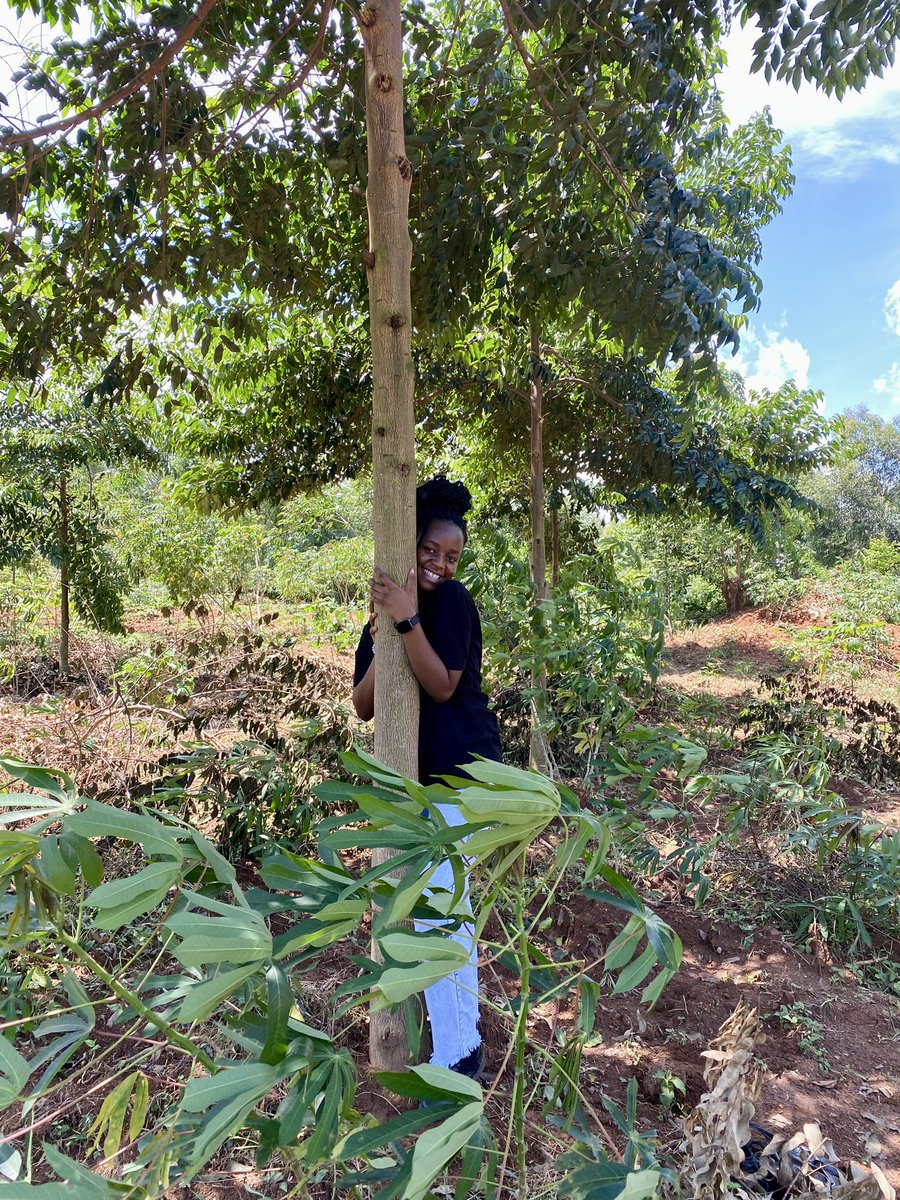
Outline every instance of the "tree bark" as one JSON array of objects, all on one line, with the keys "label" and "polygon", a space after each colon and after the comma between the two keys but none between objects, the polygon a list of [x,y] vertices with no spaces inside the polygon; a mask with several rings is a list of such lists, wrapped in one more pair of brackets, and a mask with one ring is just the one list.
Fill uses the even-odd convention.
[{"label": "tree bark", "polygon": [[722,576],[720,587],[726,606],[727,615],[735,615],[741,612],[746,608],[748,600],[746,585],[742,573],[742,558],[739,540],[735,545],[735,574],[732,578],[728,569],[726,556],[724,551],[720,551],[720,559],[722,566]]},{"label": "tree bark", "polygon": [[543,383],[539,376],[540,350],[539,332],[536,320],[532,319],[530,325],[532,376],[529,392],[530,399],[531,475],[531,556],[532,578],[537,600],[545,598],[547,594],[546,567],[545,516],[543,470]]},{"label": "tree bark", "polygon": [[69,677],[70,610],[69,551],[67,479],[64,472],[60,479],[59,491],[60,513],[59,540],[60,562],[60,630],[59,653],[59,675],[62,680]]},{"label": "tree bark", "polygon": [[[415,560],[415,434],[410,278],[412,250],[407,219],[412,170],[405,153],[402,77],[402,33],[400,0],[371,0],[360,9],[360,24],[364,46],[368,179],[369,248],[365,260],[368,275],[373,377],[373,514],[375,562],[402,586]],[[381,613],[378,625],[378,660],[375,681],[375,755],[406,777],[417,778],[419,689],[391,619]],[[399,1070],[408,1064],[409,1054],[403,1011],[370,1013],[370,1062],[378,1070]]]},{"label": "tree bark", "polygon": [[560,535],[559,508],[554,506],[551,511],[551,586],[554,590],[558,588],[560,575]]},{"label": "tree bark", "polygon": [[[531,565],[535,604],[547,596],[547,578],[545,528],[546,522],[545,511],[543,465],[543,384],[539,374],[540,362],[540,341],[537,321],[533,317],[530,322],[530,342],[532,375],[529,392],[530,402],[531,474],[530,502],[531,516]],[[533,684],[536,694],[533,706],[530,741],[529,764],[532,769],[550,775],[552,770],[544,724],[545,705],[542,697],[546,688],[546,671],[542,666],[533,672]]]}]

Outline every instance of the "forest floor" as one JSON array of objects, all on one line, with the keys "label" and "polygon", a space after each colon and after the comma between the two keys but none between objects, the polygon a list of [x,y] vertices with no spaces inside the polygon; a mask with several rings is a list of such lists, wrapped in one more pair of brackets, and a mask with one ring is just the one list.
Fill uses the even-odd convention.
[{"label": "forest floor", "polygon": [[[773,1132],[792,1133],[816,1121],[842,1160],[875,1161],[896,1187],[900,1179],[900,941],[886,938],[868,952],[868,960],[845,961],[821,939],[795,943],[780,900],[803,893],[804,881],[792,875],[789,864],[768,858],[751,838],[716,853],[713,891],[703,908],[696,908],[677,876],[661,874],[649,881],[651,904],[678,933],[684,943],[684,964],[651,1013],[640,1010],[636,994],[600,997],[596,1042],[585,1050],[580,1081],[587,1097],[599,1102],[602,1093],[622,1105],[629,1077],[638,1079],[640,1125],[658,1131],[662,1145],[675,1145],[679,1138],[678,1116],[693,1107],[703,1091],[703,1052],[741,998],[759,1009],[767,1037],[759,1055],[767,1068],[755,1120]],[[102,641],[79,647],[91,669],[81,682],[60,692],[49,674],[42,685],[36,666],[27,696],[0,693],[0,753],[68,770],[87,793],[109,795],[164,751],[163,724],[140,737],[124,725],[104,679],[107,667]],[[744,706],[760,694],[760,678],[787,670],[792,626],[753,612],[669,636],[664,666],[645,719],[681,724],[686,736],[734,721]],[[594,964],[623,924],[619,913],[582,896],[576,880],[556,898],[549,927],[541,932],[548,954],[563,948],[572,956]],[[900,792],[890,787],[873,788],[850,776],[831,780],[830,786],[877,821],[900,829]],[[529,1032],[533,1043],[555,1053],[575,1024],[565,1000],[536,1007]],[[900,627],[894,627],[881,663],[857,684],[875,695],[896,697],[900,652]],[[349,700],[349,657],[311,650],[339,704]],[[194,1185],[195,1195],[225,1200],[263,1182],[236,1166],[231,1177]],[[531,1151],[534,1180],[550,1179],[559,1143],[536,1136]],[[506,1051],[508,1028],[489,1015],[484,1022],[491,1068],[498,1069]],[[498,966],[483,972],[482,989],[487,996],[515,995],[517,980]],[[327,976],[312,987],[335,987],[350,970],[345,958],[329,954]],[[364,1062],[365,1032],[358,1019],[347,1031],[347,1042]],[[511,1078],[501,1071],[493,1098],[499,1116]],[[155,636],[172,626],[148,618],[141,631]],[[712,831],[719,817],[707,807],[698,817]],[[793,627],[815,626],[817,616],[806,614]],[[364,1082],[356,1106],[367,1106]],[[531,868],[539,874],[541,847]]]}]

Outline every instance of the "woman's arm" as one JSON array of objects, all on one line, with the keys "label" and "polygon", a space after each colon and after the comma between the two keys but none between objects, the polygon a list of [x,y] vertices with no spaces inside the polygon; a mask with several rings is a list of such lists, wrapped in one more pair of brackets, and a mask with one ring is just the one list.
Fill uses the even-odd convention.
[{"label": "woman's arm", "polygon": [[358,717],[363,720],[371,720],[374,715],[375,657],[375,642],[377,627],[375,612],[370,612],[368,622],[372,640],[372,651],[371,661],[364,675],[354,686],[352,694],[352,702]]},{"label": "woman's arm", "polygon": [[362,680],[354,687],[352,695],[352,702],[357,715],[362,720],[372,720],[374,712],[375,660],[373,655],[372,663]]},{"label": "woman's arm", "polygon": [[[431,646],[420,623],[406,634],[401,635],[408,660],[418,682],[435,702],[442,703],[450,699],[454,693],[461,677],[463,670],[450,670]],[[372,587],[372,599],[382,610],[396,622],[412,617],[417,611],[415,595],[416,587],[415,571],[411,568],[404,588],[398,587],[380,568],[375,568]],[[375,673],[370,670],[367,676]]]},{"label": "woman's arm", "polygon": [[405,634],[401,635],[408,660],[419,683],[436,703],[443,703],[450,699],[454,693],[462,675],[462,670],[449,670],[431,646],[420,624]]}]

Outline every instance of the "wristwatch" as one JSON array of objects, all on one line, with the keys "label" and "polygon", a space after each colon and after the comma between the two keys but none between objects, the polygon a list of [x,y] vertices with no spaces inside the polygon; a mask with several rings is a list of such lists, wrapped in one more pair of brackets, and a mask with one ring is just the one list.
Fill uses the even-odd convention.
[{"label": "wristwatch", "polygon": [[411,631],[415,626],[419,625],[421,620],[420,615],[417,613],[408,618],[395,623],[395,629],[401,634],[405,634]]}]

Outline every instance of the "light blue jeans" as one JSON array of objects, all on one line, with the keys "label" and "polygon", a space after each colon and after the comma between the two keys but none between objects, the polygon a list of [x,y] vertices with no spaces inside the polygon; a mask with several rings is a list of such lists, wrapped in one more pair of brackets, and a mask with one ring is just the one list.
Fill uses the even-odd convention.
[{"label": "light blue jeans", "polygon": [[[478,995],[477,947],[474,941],[474,928],[470,922],[448,936],[469,951],[469,963],[425,990],[425,999],[431,1027],[433,1049],[431,1064],[449,1068],[466,1057],[480,1045],[481,1039],[477,1026],[479,1013]],[[453,875],[449,864],[445,862],[439,865],[431,881],[431,888],[453,890]],[[449,826],[464,824],[465,820],[456,806],[438,803],[437,807]],[[437,927],[441,922],[426,922],[416,921],[415,926],[420,931]]]}]

